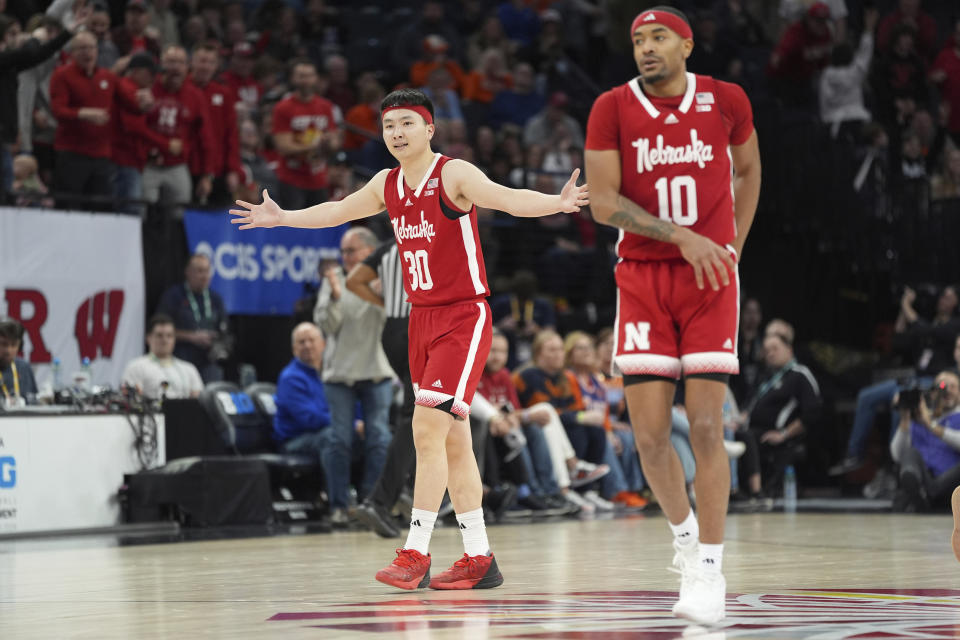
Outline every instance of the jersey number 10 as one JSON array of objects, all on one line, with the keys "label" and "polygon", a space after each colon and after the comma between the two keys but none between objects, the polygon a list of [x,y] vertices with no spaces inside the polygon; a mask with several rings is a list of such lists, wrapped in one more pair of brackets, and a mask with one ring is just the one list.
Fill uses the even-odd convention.
[{"label": "jersey number 10", "polygon": [[[670,221],[681,226],[692,226],[698,221],[698,215],[696,193],[696,182],[692,176],[677,176],[670,179],[663,177],[659,178],[655,183],[658,198],[659,210],[659,217],[666,221]],[[684,212],[684,204],[686,204],[686,209]]]},{"label": "jersey number 10", "polygon": [[434,285],[428,264],[428,256],[427,251],[422,249],[414,252],[410,251],[403,252],[403,256],[408,265],[408,270],[411,276],[411,289],[414,291],[432,289]]}]

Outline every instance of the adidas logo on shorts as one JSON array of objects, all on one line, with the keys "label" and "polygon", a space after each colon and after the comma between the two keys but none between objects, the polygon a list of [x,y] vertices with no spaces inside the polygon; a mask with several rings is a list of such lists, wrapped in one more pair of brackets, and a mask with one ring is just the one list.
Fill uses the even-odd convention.
[{"label": "adidas logo on shorts", "polygon": [[443,386],[442,381],[439,379],[435,381],[431,386],[437,388],[442,388]]},{"label": "adidas logo on shorts", "polygon": [[725,349],[731,349],[733,348],[733,344],[731,339],[729,338],[724,342],[723,347]]}]

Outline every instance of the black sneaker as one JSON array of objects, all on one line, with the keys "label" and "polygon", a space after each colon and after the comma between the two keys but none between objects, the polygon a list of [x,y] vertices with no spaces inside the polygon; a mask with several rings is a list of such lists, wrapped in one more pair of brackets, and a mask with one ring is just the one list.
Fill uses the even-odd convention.
[{"label": "black sneaker", "polygon": [[862,467],[864,463],[864,461],[856,457],[845,457],[842,461],[828,469],[828,475],[833,477],[845,475]]},{"label": "black sneaker", "polygon": [[536,513],[536,512],[547,511],[550,507],[543,499],[536,495],[531,494],[523,498],[517,500],[517,504],[522,508],[529,509]]},{"label": "black sneaker", "polygon": [[907,472],[901,473],[900,482],[901,488],[906,498],[906,502],[904,511],[909,513],[926,511],[929,507],[929,505],[921,479],[914,473]]},{"label": "black sneaker", "polygon": [[401,532],[390,515],[385,508],[375,502],[366,499],[364,502],[357,506],[355,513],[356,518],[379,536],[387,538],[399,537]]},{"label": "black sneaker", "polygon": [[483,503],[491,512],[493,522],[499,521],[507,510],[514,504],[517,492],[516,487],[510,483],[503,483],[493,488],[484,496]]}]

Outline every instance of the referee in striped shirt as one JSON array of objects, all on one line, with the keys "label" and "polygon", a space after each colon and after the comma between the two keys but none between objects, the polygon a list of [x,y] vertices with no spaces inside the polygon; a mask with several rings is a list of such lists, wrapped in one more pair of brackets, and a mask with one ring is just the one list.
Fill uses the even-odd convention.
[{"label": "referee in striped shirt", "polygon": [[362,299],[385,308],[386,319],[381,338],[383,349],[391,366],[403,385],[403,403],[400,413],[400,420],[395,430],[381,474],[372,492],[357,509],[356,515],[379,535],[385,537],[397,537],[401,534],[390,513],[415,466],[415,452],[412,430],[412,418],[416,402],[409,370],[408,345],[408,322],[411,306],[407,301],[403,283],[403,268],[396,242],[392,238],[382,244],[362,262],[355,266],[348,275],[346,281],[346,288]]}]

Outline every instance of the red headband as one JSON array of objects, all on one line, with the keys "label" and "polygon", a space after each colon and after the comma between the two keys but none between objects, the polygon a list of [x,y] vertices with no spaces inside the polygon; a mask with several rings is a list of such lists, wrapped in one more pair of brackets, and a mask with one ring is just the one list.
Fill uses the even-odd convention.
[{"label": "red headband", "polygon": [[386,108],[382,111],[381,120],[386,116],[386,114],[393,110],[400,109],[405,109],[413,111],[421,115],[427,124],[433,124],[433,119],[429,111],[426,107],[417,105],[397,105]]},{"label": "red headband", "polygon": [[651,11],[640,13],[634,20],[631,26],[630,33],[631,40],[636,30],[641,26],[650,23],[655,23],[660,24],[676,32],[681,38],[688,39],[692,39],[693,35],[690,26],[681,18],[672,13],[664,11]]}]

